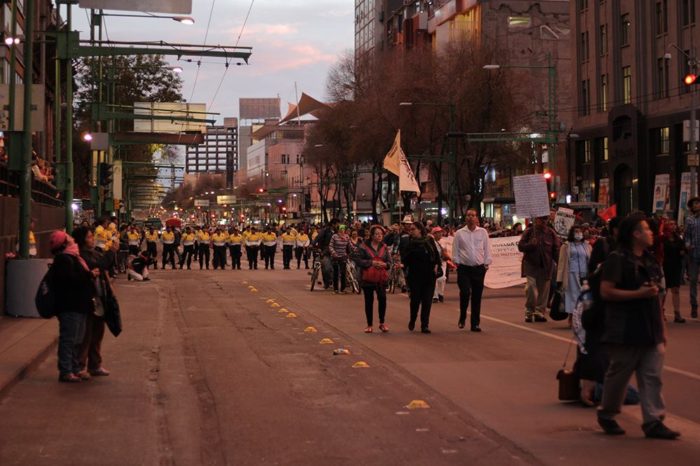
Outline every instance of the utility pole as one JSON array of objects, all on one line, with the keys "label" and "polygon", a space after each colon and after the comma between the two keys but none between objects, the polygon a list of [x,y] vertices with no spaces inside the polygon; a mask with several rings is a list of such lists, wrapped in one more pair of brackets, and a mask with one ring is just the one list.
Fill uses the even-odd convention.
[{"label": "utility pole", "polygon": [[[20,180],[20,188],[19,253],[23,259],[29,258],[29,236],[31,217],[31,192],[32,174],[31,170],[32,158],[32,133],[31,122],[33,63],[34,25],[34,0],[25,0],[25,32],[24,55],[24,103],[22,149]],[[14,60],[11,64],[11,75],[16,74]]]},{"label": "utility pole", "polygon": [[[693,83],[690,87],[691,100],[690,109],[690,132],[689,139],[690,141],[688,159],[688,165],[690,165],[691,181],[690,180],[691,187],[690,198],[697,196],[697,166],[698,162],[696,129],[697,127],[696,105],[697,107],[695,86],[697,85]],[[697,63],[694,50],[688,61],[690,71],[694,76],[697,71]]]},{"label": "utility pole", "polygon": [[[66,146],[65,169],[65,189],[64,193],[65,209],[65,217],[66,229],[71,229],[74,223],[72,205],[74,187],[73,176],[73,116],[72,109],[73,101],[72,60],[68,57],[65,61],[66,81],[65,85],[66,101],[66,129],[65,142]],[[72,23],[72,5],[66,2],[67,14],[67,19],[66,30],[70,32]]]}]

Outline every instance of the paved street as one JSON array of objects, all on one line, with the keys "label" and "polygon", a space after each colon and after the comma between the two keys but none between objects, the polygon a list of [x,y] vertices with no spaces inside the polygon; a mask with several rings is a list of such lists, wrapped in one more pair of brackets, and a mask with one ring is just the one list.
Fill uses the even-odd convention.
[{"label": "paved street", "polygon": [[[700,453],[700,400],[699,321],[671,326],[664,389],[670,413],[668,424],[684,433],[678,442],[653,441],[642,438],[639,407],[626,407],[620,421],[629,433],[623,438],[607,438],[597,429],[594,410],[557,402],[555,375],[566,353],[570,333],[562,323],[524,324],[520,289],[486,291],[481,335],[457,329],[456,284],[449,283],[446,302],[433,306],[432,335],[407,332],[408,300],[404,295],[390,295],[388,317],[391,333],[366,335],[361,297],[309,291],[307,271],[156,271],[150,284],[118,281],[126,331],[117,339],[106,336],[103,353],[112,376],[77,385],[57,384],[54,355],[1,399],[0,410],[0,465],[142,465],[369,464],[373,465],[482,464],[695,464]],[[410,409],[413,400],[424,400],[429,409]],[[333,348],[349,348],[351,355],[333,356]],[[360,360],[370,367],[352,368]],[[333,344],[319,343],[329,337]]]}]

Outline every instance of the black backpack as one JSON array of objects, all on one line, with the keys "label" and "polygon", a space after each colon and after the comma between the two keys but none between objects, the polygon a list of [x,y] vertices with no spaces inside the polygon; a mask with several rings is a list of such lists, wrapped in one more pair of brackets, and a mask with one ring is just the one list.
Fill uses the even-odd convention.
[{"label": "black backpack", "polygon": [[49,319],[56,315],[56,294],[52,287],[52,269],[49,269],[40,282],[35,298],[35,305],[38,312],[42,318]]}]

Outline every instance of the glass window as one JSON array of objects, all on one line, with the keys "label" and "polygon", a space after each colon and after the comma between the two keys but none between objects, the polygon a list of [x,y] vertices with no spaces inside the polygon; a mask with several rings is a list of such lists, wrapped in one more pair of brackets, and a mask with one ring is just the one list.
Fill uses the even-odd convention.
[{"label": "glass window", "polygon": [[590,140],[586,140],[585,142],[584,140],[584,163],[587,164],[591,163],[591,142]]},{"label": "glass window", "polygon": [[608,138],[604,136],[603,140],[602,149],[602,160],[604,161],[608,161],[609,159],[609,151]]},{"label": "glass window", "polygon": [[581,94],[582,102],[581,115],[588,115],[590,112],[590,97],[589,80],[583,80],[581,83]]},{"label": "glass window", "polygon": [[632,99],[632,81],[631,66],[626,66],[622,68],[623,84],[623,104],[630,104]]},{"label": "glass window", "polygon": [[694,24],[695,20],[695,0],[681,0],[681,14],[682,16],[681,21],[683,26],[687,26],[691,24]]},{"label": "glass window", "polygon": [[600,84],[599,91],[600,93],[598,101],[599,101],[599,110],[603,112],[607,111],[608,107],[608,78],[607,74],[603,74],[600,78]]},{"label": "glass window", "polygon": [[582,11],[587,9],[588,5],[588,0],[577,0],[578,2],[579,11]]},{"label": "glass window", "polygon": [[659,155],[668,155],[670,152],[670,127],[664,127],[659,129]]},{"label": "glass window", "polygon": [[589,57],[588,38],[588,31],[585,31],[581,33],[581,61],[584,62],[588,61]]},{"label": "glass window", "polygon": [[607,55],[608,49],[608,45],[607,24],[600,25],[599,36],[599,56],[603,56]]},{"label": "glass window", "polygon": [[626,13],[621,16],[621,46],[625,46],[629,45],[629,42],[631,34],[631,28],[630,15]]},{"label": "glass window", "polygon": [[530,27],[531,23],[531,18],[528,16],[508,16],[508,27]]},{"label": "glass window", "polygon": [[657,93],[656,91],[657,98],[665,98],[669,96],[669,71],[668,60],[662,57],[657,59],[657,77],[656,75]]},{"label": "glass window", "polygon": [[667,33],[667,0],[656,1],[655,11],[656,21],[656,34],[659,35]]}]

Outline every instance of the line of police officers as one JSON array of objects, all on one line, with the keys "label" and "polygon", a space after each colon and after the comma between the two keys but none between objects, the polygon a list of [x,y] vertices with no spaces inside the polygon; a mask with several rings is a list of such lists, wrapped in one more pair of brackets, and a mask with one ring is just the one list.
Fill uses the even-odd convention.
[{"label": "line of police officers", "polygon": [[[210,269],[210,255],[213,248],[213,259],[211,263],[213,269],[225,269],[227,265],[227,250],[229,251],[232,269],[241,269],[241,259],[244,247],[249,269],[258,269],[258,257],[264,262],[265,269],[275,269],[275,256],[280,243],[282,247],[284,269],[290,269],[293,256],[297,258],[297,268],[300,268],[302,259],[306,268],[309,268],[310,247],[312,239],[306,231],[297,231],[294,227],[282,228],[277,232],[270,226],[259,232],[255,227],[247,227],[241,231],[234,227],[227,229],[219,227],[211,229],[198,227],[186,227],[183,232],[168,226],[162,233],[150,228],[142,235],[135,227],[131,227],[126,234],[129,246],[129,254],[139,255],[142,242],[146,242],[146,250],[149,256],[155,259],[157,255],[157,244],[159,240],[162,245],[162,269],[169,263],[172,269],[188,267],[190,269],[193,258],[199,262],[200,269]],[[183,247],[182,254],[178,251],[181,244]],[[100,240],[96,230],[98,245]]]}]

